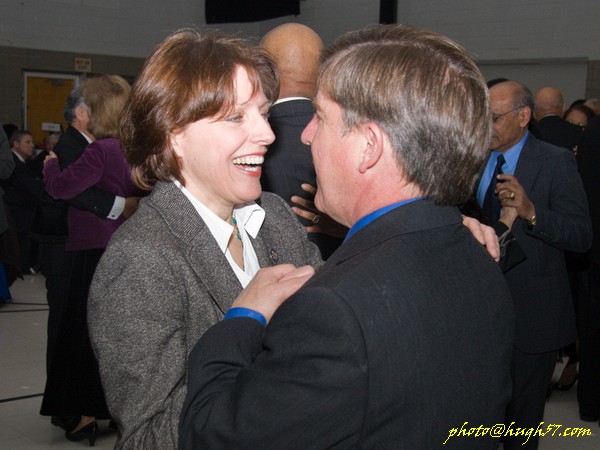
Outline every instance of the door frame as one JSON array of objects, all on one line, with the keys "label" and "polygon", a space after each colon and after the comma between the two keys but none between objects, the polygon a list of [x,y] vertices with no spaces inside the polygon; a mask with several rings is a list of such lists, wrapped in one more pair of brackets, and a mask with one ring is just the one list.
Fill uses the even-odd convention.
[{"label": "door frame", "polygon": [[72,80],[75,87],[79,86],[82,80],[80,75],[71,73],[49,72],[30,70],[23,70],[23,81],[22,112],[23,116],[22,118],[23,128],[27,130],[29,125],[27,122],[27,109],[28,101],[27,82],[29,77],[63,79]]}]

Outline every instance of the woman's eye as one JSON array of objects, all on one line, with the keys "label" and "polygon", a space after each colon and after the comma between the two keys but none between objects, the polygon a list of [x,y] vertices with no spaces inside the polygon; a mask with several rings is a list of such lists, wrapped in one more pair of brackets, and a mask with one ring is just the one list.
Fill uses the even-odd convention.
[{"label": "woman's eye", "polygon": [[234,114],[236,115],[229,116],[226,120],[228,122],[234,122],[232,123],[238,122],[242,120],[242,115],[238,114]]}]

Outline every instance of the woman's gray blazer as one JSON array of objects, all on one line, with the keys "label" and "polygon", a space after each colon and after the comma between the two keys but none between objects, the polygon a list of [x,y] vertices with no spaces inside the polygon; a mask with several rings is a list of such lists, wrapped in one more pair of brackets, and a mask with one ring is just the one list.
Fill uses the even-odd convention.
[{"label": "woman's gray blazer", "polygon": [[[188,354],[204,332],[222,318],[242,289],[230,266],[207,227],[185,195],[172,183],[159,182],[149,197],[141,201],[138,211],[117,230],[99,264],[91,287],[88,314],[91,341],[98,360],[104,389],[111,414],[119,425],[120,433],[116,448],[168,449],[177,447],[179,418],[186,391]],[[285,202],[274,194],[264,193],[257,202],[266,212],[265,221],[253,245],[262,268],[280,263],[319,266],[322,262],[317,247],[308,241],[305,230]]]}]

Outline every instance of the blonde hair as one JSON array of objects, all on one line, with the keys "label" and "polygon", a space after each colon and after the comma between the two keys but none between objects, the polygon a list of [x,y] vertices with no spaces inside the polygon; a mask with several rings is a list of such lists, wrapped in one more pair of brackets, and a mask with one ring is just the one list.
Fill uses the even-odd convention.
[{"label": "blonde hair", "polygon": [[116,75],[100,75],[102,76],[87,79],[84,84],[83,89],[83,97],[90,110],[90,123],[88,128],[93,135],[98,139],[109,137],[117,137],[119,129],[119,119],[127,101],[131,90],[129,83],[123,77]]}]

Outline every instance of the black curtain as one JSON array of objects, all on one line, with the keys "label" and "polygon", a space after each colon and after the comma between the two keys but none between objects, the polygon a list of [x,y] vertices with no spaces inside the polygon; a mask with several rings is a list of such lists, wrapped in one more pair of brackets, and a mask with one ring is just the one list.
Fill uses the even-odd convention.
[{"label": "black curtain", "polygon": [[380,24],[393,24],[397,23],[397,0],[380,0]]},{"label": "black curtain", "polygon": [[207,24],[224,23],[247,22],[259,21],[283,16],[300,14],[300,0],[206,0],[205,9],[206,20]]}]

